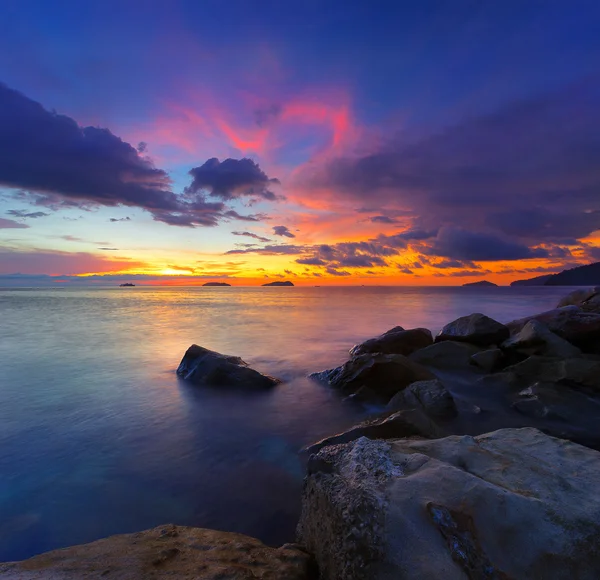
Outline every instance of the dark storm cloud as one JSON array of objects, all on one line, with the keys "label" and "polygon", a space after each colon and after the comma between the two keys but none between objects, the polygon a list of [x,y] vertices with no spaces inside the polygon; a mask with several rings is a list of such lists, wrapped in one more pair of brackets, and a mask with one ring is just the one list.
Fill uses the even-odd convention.
[{"label": "dark storm cloud", "polygon": [[16,217],[23,218],[27,218],[34,219],[48,216],[50,214],[43,212],[39,211],[35,212],[28,212],[24,210],[8,210],[6,214]]},{"label": "dark storm cloud", "polygon": [[[300,184],[317,192],[323,189],[337,191],[339,196],[387,206],[409,207],[415,211],[418,220],[427,229],[435,229],[443,225],[462,226],[467,223],[473,231],[494,231],[522,239],[526,243],[585,237],[600,227],[600,115],[597,110],[600,99],[600,75],[559,91],[512,103],[488,115],[468,118],[435,134],[410,141],[405,135],[391,140],[377,151],[365,156],[337,158],[320,167],[309,166],[300,177]],[[523,253],[515,250],[501,253],[516,255]]]},{"label": "dark storm cloud", "polygon": [[276,226],[272,227],[274,235],[280,236],[284,236],[290,238],[295,238],[295,234],[292,233],[288,228],[288,227],[282,225],[280,226]]},{"label": "dark storm cloud", "polygon": [[548,250],[541,248],[532,249],[525,245],[484,233],[476,233],[456,228],[446,227],[441,229],[433,243],[425,252],[431,255],[445,257],[461,261],[487,261],[516,260],[534,258],[546,258],[549,254]]},{"label": "dark storm cloud", "polygon": [[216,158],[211,158],[202,165],[191,169],[189,173],[193,179],[187,191],[192,194],[201,191],[206,191],[212,196],[227,201],[247,196],[273,201],[279,197],[269,189],[280,182],[275,178],[270,178],[262,171],[257,163],[248,158],[238,159],[226,159],[221,162]]},{"label": "dark storm cloud", "polygon": [[252,232],[244,231],[233,231],[232,234],[238,236],[244,236],[252,238],[257,240],[261,242],[268,242],[272,241],[268,238],[260,236]]}]

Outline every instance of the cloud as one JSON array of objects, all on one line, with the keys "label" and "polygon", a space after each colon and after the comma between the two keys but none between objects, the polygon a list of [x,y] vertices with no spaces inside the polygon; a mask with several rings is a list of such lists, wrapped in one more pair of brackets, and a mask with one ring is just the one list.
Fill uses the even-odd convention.
[{"label": "cloud", "polygon": [[[362,210],[384,207],[413,210],[415,222],[428,231],[444,226],[463,227],[466,223],[472,231],[511,236],[524,245],[546,241],[558,244],[562,238],[582,239],[600,228],[600,144],[597,136],[600,132],[600,117],[597,104],[600,93],[600,74],[560,90],[509,103],[486,115],[466,117],[463,121],[434,133],[411,138],[405,134],[390,137],[366,155],[330,158],[307,165],[297,173],[295,185],[315,196],[327,195],[336,199],[367,204]],[[508,255],[519,255],[518,250]]]},{"label": "cloud", "polygon": [[351,276],[351,273],[344,271],[334,269],[334,268],[329,267],[325,269],[327,273],[333,276]]},{"label": "cloud", "polygon": [[369,218],[370,221],[374,223],[390,224],[394,224],[398,223],[398,220],[394,218],[388,216],[382,215],[376,215],[378,216],[373,216]]},{"label": "cloud", "polygon": [[225,212],[223,216],[242,221],[255,222],[262,221],[268,219],[267,215],[263,213],[247,215],[240,215],[237,211],[233,210],[229,210]]},{"label": "cloud", "polygon": [[471,232],[457,228],[444,227],[439,232],[431,247],[426,250],[429,255],[440,256],[462,261],[488,261],[515,260],[535,258],[545,258],[549,255],[548,250],[541,248],[533,248],[489,234]]},{"label": "cloud", "polygon": [[39,211],[35,212],[28,212],[24,210],[8,210],[6,213],[15,217],[24,218],[29,218],[34,219],[48,216],[50,214],[43,212]]},{"label": "cloud", "polygon": [[110,218],[109,221],[112,222],[120,222],[131,221],[131,217],[127,216],[123,218]]},{"label": "cloud", "polygon": [[28,225],[11,220],[10,219],[0,218],[0,229],[25,229],[30,227]]},{"label": "cloud", "polygon": [[325,266],[327,263],[321,259],[313,256],[314,257],[295,259],[298,264],[306,265],[321,266]]},{"label": "cloud", "polygon": [[251,232],[245,231],[233,231],[232,234],[238,236],[246,236],[257,240],[261,242],[268,242],[272,241],[269,238],[263,237]]},{"label": "cloud", "polygon": [[240,254],[253,253],[265,255],[292,255],[304,253],[305,248],[302,246],[287,244],[283,244],[281,245],[270,245],[259,248],[238,249],[225,252],[226,255],[235,254]]},{"label": "cloud", "polygon": [[211,196],[227,201],[246,196],[274,201],[279,197],[269,189],[274,185],[279,184],[279,180],[275,178],[270,178],[262,171],[257,163],[247,158],[237,160],[229,158],[221,162],[216,158],[211,158],[202,165],[191,169],[189,173],[192,177],[192,183],[188,186],[187,191],[192,194],[205,190]]},{"label": "cloud", "polygon": [[289,230],[287,226],[279,225],[281,226],[274,226],[273,229],[274,235],[280,236],[284,236],[290,238],[295,238],[296,236]]}]

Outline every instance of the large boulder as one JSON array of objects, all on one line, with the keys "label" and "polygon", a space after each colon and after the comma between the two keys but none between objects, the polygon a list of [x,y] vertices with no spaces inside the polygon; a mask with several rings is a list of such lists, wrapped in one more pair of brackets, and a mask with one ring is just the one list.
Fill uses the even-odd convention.
[{"label": "large boulder", "polygon": [[498,348],[492,348],[473,354],[470,358],[471,363],[476,366],[487,372],[492,372],[501,366],[505,359],[505,356],[502,350]]},{"label": "large boulder", "polygon": [[600,338],[600,313],[586,312],[579,307],[574,305],[570,305],[555,309],[531,316],[513,321],[507,324],[512,336],[513,335],[520,332],[529,321],[536,320],[542,323],[551,331],[575,345],[583,348],[587,345],[592,343]]},{"label": "large boulder", "polygon": [[440,369],[469,370],[472,356],[482,349],[471,344],[461,342],[449,341],[442,341],[417,351],[411,354],[409,358],[413,361],[422,365]]},{"label": "large boulder", "polygon": [[311,374],[310,377],[319,380],[339,389],[345,394],[368,393],[368,398],[377,398],[387,402],[394,394],[416,381],[436,378],[430,371],[401,354],[365,354],[354,357],[339,367],[321,372]]},{"label": "large boulder", "polygon": [[480,346],[487,346],[500,344],[509,337],[510,333],[506,326],[480,313],[475,313],[470,315],[461,317],[443,327],[435,339],[436,342],[447,340],[465,342]]},{"label": "large boulder", "polygon": [[371,439],[392,439],[416,437],[429,438],[439,438],[447,434],[433,421],[419,409],[410,409],[395,412],[386,416],[365,421],[347,430],[319,441],[306,447],[302,451],[312,454],[316,453],[323,447],[345,443],[364,437]]},{"label": "large boulder", "polygon": [[589,310],[597,312],[600,312],[600,287],[595,287],[593,288],[579,289],[575,290],[564,297],[558,303],[557,308],[572,305],[578,306],[585,310]]},{"label": "large boulder", "polygon": [[390,330],[378,337],[370,339],[353,347],[350,351],[350,355],[353,356],[370,353],[401,354],[406,356],[417,350],[433,344],[433,338],[431,333],[428,329],[420,328],[405,330],[399,326]]},{"label": "large boulder", "polygon": [[0,576],[5,580],[89,580],[93,579],[144,580],[163,578],[175,578],[179,580],[212,580],[218,578],[234,580],[246,580],[250,578],[260,578],[264,580],[307,580],[315,577],[311,557],[306,553],[293,545],[287,545],[277,549],[266,546],[256,539],[244,535],[205,529],[171,525],[167,525],[136,533],[113,536],[87,544],[49,552],[21,562],[0,564]]},{"label": "large boulder", "polygon": [[211,386],[219,386],[253,388],[270,388],[281,382],[277,379],[259,372],[249,367],[247,363],[239,357],[224,355],[193,344],[186,352],[177,370],[177,374],[181,377],[196,384]]},{"label": "large boulder", "polygon": [[545,325],[536,319],[532,319],[525,324],[521,330],[502,343],[501,348],[506,351],[513,352],[517,352],[528,356],[533,355],[566,358],[581,356],[581,350],[566,340],[554,333]]},{"label": "large boulder", "polygon": [[347,444],[326,447],[310,459],[303,494],[303,507],[298,529],[298,538],[316,558],[323,579],[372,580],[441,578],[448,580],[551,578],[555,580],[594,580],[600,577],[600,496],[596,491],[600,474],[600,453],[568,441],[552,438],[535,429],[502,429],[482,436],[453,436],[441,439],[384,441],[362,438]]},{"label": "large boulder", "polygon": [[421,410],[427,415],[441,420],[448,419],[455,417],[457,413],[457,409],[453,397],[438,379],[424,381],[417,381],[395,395],[387,405],[387,410],[394,411],[405,409],[416,409]]}]

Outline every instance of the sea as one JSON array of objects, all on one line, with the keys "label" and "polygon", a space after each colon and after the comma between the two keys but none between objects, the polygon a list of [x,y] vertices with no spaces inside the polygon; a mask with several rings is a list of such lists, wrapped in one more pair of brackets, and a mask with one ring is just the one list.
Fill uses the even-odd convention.
[{"label": "sea", "polygon": [[[553,287],[202,287],[139,287],[125,288],[0,289],[0,562],[23,559],[44,551],[170,523],[239,532],[254,536],[273,546],[292,541],[299,512],[305,460],[299,449],[350,426],[374,412],[342,397],[328,387],[307,378],[307,374],[342,364],[353,345],[396,326],[429,328],[435,333],[450,320],[477,311],[503,322],[552,308],[569,289]],[[186,349],[193,343],[227,354],[240,356],[256,369],[285,381],[272,390],[258,393],[201,387],[179,380],[175,371]]]}]

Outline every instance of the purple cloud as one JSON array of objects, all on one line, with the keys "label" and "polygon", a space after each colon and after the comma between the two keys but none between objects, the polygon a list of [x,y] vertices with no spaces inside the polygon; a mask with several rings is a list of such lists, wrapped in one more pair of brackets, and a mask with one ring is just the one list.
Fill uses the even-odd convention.
[{"label": "purple cloud", "polygon": [[29,226],[25,224],[17,222],[13,220],[2,218],[0,218],[0,229],[22,229],[29,228]]},{"label": "purple cloud", "polygon": [[296,236],[289,230],[287,226],[279,225],[281,226],[274,226],[273,229],[274,235],[280,236],[284,236],[290,238],[295,238]]}]

